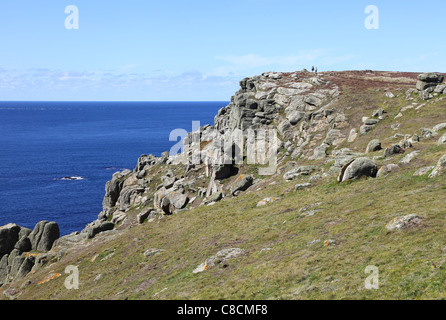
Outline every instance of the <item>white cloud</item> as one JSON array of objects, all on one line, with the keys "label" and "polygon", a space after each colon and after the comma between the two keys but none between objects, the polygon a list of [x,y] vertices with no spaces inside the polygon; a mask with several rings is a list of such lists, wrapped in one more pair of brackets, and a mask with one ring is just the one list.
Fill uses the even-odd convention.
[{"label": "white cloud", "polygon": [[113,72],[109,70],[105,71],[85,72],[42,69],[34,69],[20,72],[2,69],[0,73],[0,94],[4,99],[17,100],[142,100],[228,100],[238,86],[239,79],[235,78],[211,75],[196,71],[185,72],[180,74],[173,74],[168,72],[160,74],[128,73],[119,71]]},{"label": "white cloud", "polygon": [[305,67],[308,68],[310,64],[316,63],[321,66],[328,67],[337,63],[347,61],[355,57],[352,55],[337,56],[332,54],[332,50],[316,49],[314,50],[302,50],[295,55],[275,56],[266,57],[255,54],[250,54],[238,56],[236,55],[220,56],[214,57],[218,60],[226,62],[226,65],[221,66],[214,69],[210,73],[218,76],[239,75],[248,72],[262,72],[271,70],[278,71],[288,71],[300,69]]}]

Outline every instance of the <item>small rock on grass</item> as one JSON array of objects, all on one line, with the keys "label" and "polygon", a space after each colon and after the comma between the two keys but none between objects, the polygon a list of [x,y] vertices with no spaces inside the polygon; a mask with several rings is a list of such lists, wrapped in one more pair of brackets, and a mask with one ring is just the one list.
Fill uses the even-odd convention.
[{"label": "small rock on grass", "polygon": [[278,201],[280,199],[276,198],[272,197],[273,198],[266,198],[262,200],[257,203],[257,207],[259,207],[267,205],[274,202]]},{"label": "small rock on grass", "polygon": [[159,253],[165,251],[162,249],[150,248],[152,249],[149,249],[144,252],[144,256],[147,258],[149,258]]},{"label": "small rock on grass", "polygon": [[404,228],[406,228],[417,225],[421,222],[421,218],[416,214],[412,214],[401,217],[398,217],[389,222],[386,226],[387,231],[393,231],[400,230]]},{"label": "small rock on grass", "polygon": [[203,272],[214,266],[218,264],[225,265],[226,261],[232,259],[236,258],[244,254],[245,250],[238,248],[231,248],[229,249],[224,249],[220,251],[214,256],[208,259],[203,263],[198,266],[193,272],[194,274]]},{"label": "small rock on grass", "polygon": [[421,176],[425,175],[431,170],[435,167],[433,166],[427,166],[429,167],[425,167],[421,168],[414,173],[414,176]]}]

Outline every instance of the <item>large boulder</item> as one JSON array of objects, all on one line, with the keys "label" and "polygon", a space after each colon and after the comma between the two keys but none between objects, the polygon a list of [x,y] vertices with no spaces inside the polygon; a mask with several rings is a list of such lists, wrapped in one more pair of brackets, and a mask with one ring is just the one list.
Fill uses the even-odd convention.
[{"label": "large boulder", "polygon": [[369,125],[363,124],[365,125],[360,126],[360,134],[363,135],[364,135],[371,131],[374,127],[374,125]]},{"label": "large boulder", "polygon": [[390,144],[385,150],[384,155],[385,157],[389,157],[396,154],[404,153],[406,151],[398,144]]},{"label": "large boulder", "polygon": [[161,179],[163,183],[163,185],[166,189],[170,189],[174,184],[177,180],[176,176],[173,175],[173,173],[168,173],[167,175],[162,177]]},{"label": "large boulder", "polygon": [[238,192],[247,190],[253,183],[254,180],[252,176],[250,175],[245,175],[243,174],[239,176],[233,184],[231,188],[231,194],[234,195]]},{"label": "large boulder", "polygon": [[113,230],[115,224],[109,221],[104,221],[88,228],[87,233],[87,238],[89,239],[93,238],[98,234],[107,231]]},{"label": "large boulder", "polygon": [[187,204],[189,200],[188,196],[186,194],[182,193],[182,190],[177,190],[179,191],[174,191],[170,193],[169,192],[168,198],[171,205],[176,209],[183,209]]},{"label": "large boulder", "polygon": [[13,250],[16,243],[19,239],[19,233],[21,229],[21,227],[16,224],[11,223],[4,226],[0,227],[0,255],[8,254]]},{"label": "large boulder", "polygon": [[42,221],[37,223],[34,229],[29,235],[29,239],[33,250],[41,251],[45,252],[51,250],[53,244],[60,236],[59,226],[56,222]]},{"label": "large boulder", "polygon": [[421,81],[417,81],[416,85],[416,89],[420,91],[423,91],[432,87],[432,88],[437,86],[437,83],[432,83]]},{"label": "large boulder", "polygon": [[446,89],[446,84],[440,84],[436,86],[434,90],[435,93],[443,93]]},{"label": "large boulder", "polygon": [[302,120],[305,116],[305,112],[299,111],[296,110],[296,111],[291,112],[287,117],[291,125],[295,125]]},{"label": "large boulder", "polygon": [[174,187],[170,189],[165,189],[167,188],[161,187],[154,195],[154,208],[158,210],[162,210],[166,214],[171,214],[175,212],[175,210],[183,209],[187,205],[189,201],[189,197],[185,193],[184,188],[178,188]]},{"label": "large boulder", "polygon": [[371,177],[375,178],[377,176],[378,168],[374,161],[367,158],[357,158],[344,166],[340,173],[338,177],[338,182],[342,182],[354,179],[358,179],[364,176]]},{"label": "large boulder", "polygon": [[318,97],[312,94],[310,94],[304,98],[304,102],[312,106],[319,107],[322,105],[323,101]]},{"label": "large boulder", "polygon": [[443,82],[444,78],[444,77],[442,74],[438,73],[423,73],[419,75],[418,76],[418,80],[421,81],[431,83],[439,83]]},{"label": "large boulder", "polygon": [[382,149],[380,140],[376,139],[374,139],[370,141],[366,149],[366,153],[369,153],[380,150]]},{"label": "large boulder", "polygon": [[[445,77],[441,74],[437,73],[425,73],[418,75],[418,80],[416,84],[416,89],[420,91],[420,98],[424,100],[427,100],[433,97],[430,93],[435,91],[438,86],[439,83],[443,82],[444,78]],[[442,89],[440,87],[438,90]]]}]

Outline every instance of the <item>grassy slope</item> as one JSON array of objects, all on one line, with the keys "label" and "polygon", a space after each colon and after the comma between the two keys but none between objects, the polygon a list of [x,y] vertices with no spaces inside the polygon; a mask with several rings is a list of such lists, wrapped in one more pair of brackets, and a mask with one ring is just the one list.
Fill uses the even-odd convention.
[{"label": "grassy slope", "polygon": [[[446,298],[446,276],[445,199],[446,181],[445,176],[432,179],[412,176],[421,166],[434,165],[446,151],[446,146],[436,146],[437,138],[423,140],[408,151],[421,150],[420,157],[387,177],[337,184],[334,177],[319,181],[310,189],[283,194],[286,188],[300,182],[308,182],[308,177],[286,183],[279,175],[270,178],[278,183],[264,186],[259,190],[247,192],[236,198],[226,199],[211,207],[205,206],[120,231],[120,235],[113,238],[99,237],[86,246],[66,255],[60,261],[45,267],[13,286],[18,288],[29,279],[28,284],[20,289],[20,299],[429,299]],[[387,139],[395,133],[390,127],[400,108],[409,104],[402,93],[392,100],[383,98],[383,91],[372,90],[357,92],[346,89],[337,107],[352,107],[346,111],[353,123],[382,105],[388,112],[388,117],[366,136],[358,138],[349,148],[363,151],[371,138],[380,137],[385,145],[393,141]],[[414,109],[406,111],[398,120],[401,124],[400,133],[415,133],[420,127],[431,127],[446,120],[446,99],[434,103],[430,102],[417,113]],[[191,272],[200,264],[220,250],[235,247],[245,249],[246,255],[229,261],[225,267],[217,266],[197,275]],[[421,226],[390,233],[384,227],[394,217],[417,213],[423,220]],[[80,274],[80,290],[67,290],[64,286],[64,267],[71,264],[78,265]],[[379,268],[380,290],[366,290],[363,285],[366,278],[365,268],[372,264]],[[303,207],[317,202],[323,202],[314,216],[303,217],[299,211]],[[263,198],[274,196],[281,200],[258,209],[255,204]],[[36,284],[52,272],[59,272],[63,276],[44,284]],[[151,247],[166,250],[148,259],[142,254]],[[399,155],[388,161],[378,163],[397,163],[405,155]],[[324,246],[324,240],[336,240],[336,245]],[[315,238],[323,241],[309,245]],[[100,261],[113,252],[108,259]],[[101,274],[101,279],[94,281]]]}]

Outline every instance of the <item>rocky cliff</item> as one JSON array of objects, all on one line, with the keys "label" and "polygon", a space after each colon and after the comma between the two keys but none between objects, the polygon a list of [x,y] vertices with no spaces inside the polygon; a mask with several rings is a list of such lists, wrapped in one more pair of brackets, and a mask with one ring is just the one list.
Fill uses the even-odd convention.
[{"label": "rocky cliff", "polygon": [[[333,182],[348,185],[357,180],[359,184],[370,179],[389,179],[403,173],[434,180],[437,188],[444,183],[446,144],[446,87],[443,74],[434,73],[401,73],[397,72],[357,71],[312,73],[304,71],[287,73],[269,72],[240,81],[240,88],[231,99],[230,104],[218,111],[213,125],[206,125],[191,133],[184,140],[184,146],[179,154],[163,153],[161,157],[142,155],[137,161],[135,169],[115,173],[106,185],[102,211],[96,220],[86,226],[84,230],[59,238],[56,232],[40,231],[50,227],[47,221],[31,232],[13,224],[0,228],[0,279],[5,284],[21,280],[32,270],[36,271],[49,261],[55,262],[66,256],[79,255],[78,251],[107,243],[117,237],[126,237],[130,230],[158,224],[167,217],[178,218],[181,212],[193,216],[196,209],[211,211],[220,204],[230,211],[238,211],[236,198],[251,199],[255,202],[254,208],[274,206],[277,202],[289,207],[283,212],[293,212],[292,205],[281,198],[296,197],[295,201],[300,201],[302,190],[321,200],[334,187]],[[418,226],[424,218],[421,213],[410,216],[401,213],[385,226],[389,231]],[[301,209],[302,216],[313,216],[322,202],[318,200]],[[276,192],[279,186],[284,188],[279,195],[257,198],[257,192]],[[224,261],[235,257],[227,258],[225,254],[235,252],[245,255],[245,250],[233,247],[234,251],[224,251]],[[205,262],[200,269],[196,274],[208,269]],[[328,239],[326,245],[336,244],[336,240]]]}]

